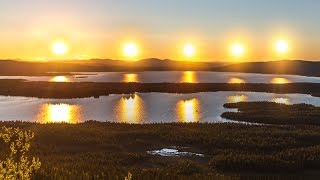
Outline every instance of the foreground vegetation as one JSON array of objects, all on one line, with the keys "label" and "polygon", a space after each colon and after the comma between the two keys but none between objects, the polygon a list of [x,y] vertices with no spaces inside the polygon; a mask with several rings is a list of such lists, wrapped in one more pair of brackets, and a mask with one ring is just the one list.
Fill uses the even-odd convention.
[{"label": "foreground vegetation", "polygon": [[[0,126],[18,127],[22,130],[30,130],[34,132],[35,136],[29,156],[39,157],[41,161],[41,169],[35,174],[34,178],[41,179],[53,179],[58,178],[63,179],[123,179],[130,171],[133,175],[133,179],[236,179],[251,176],[266,179],[274,177],[282,179],[291,178],[312,178],[320,175],[320,127],[314,126],[283,127],[277,126],[253,126],[238,124],[165,124],[135,125],[89,122],[75,125],[67,124],[44,124],[13,122],[1,122]],[[147,154],[146,151],[168,148],[173,146],[185,151],[205,154],[205,157],[163,157]],[[0,154],[4,153],[2,148]]]},{"label": "foreground vegetation", "polygon": [[232,103],[223,105],[226,108],[237,108],[240,112],[226,112],[222,114],[222,117],[233,120],[256,123],[270,124],[289,125],[313,125],[320,126],[320,107],[316,107],[312,105],[302,104],[290,105],[280,104],[269,102],[243,102],[241,103]]},{"label": "foreground vegetation", "polygon": [[265,92],[276,93],[292,93],[309,94],[320,97],[320,84],[305,83],[285,84],[280,85],[278,84],[242,84],[212,83],[201,83],[197,84],[183,83],[113,83],[87,83],[83,82],[79,83],[65,83],[43,82],[26,82],[22,80],[0,80],[0,95],[11,96],[20,96],[46,98],[74,98],[95,97],[104,96],[112,94],[128,94],[137,92],[144,93],[151,92],[174,93],[189,93],[206,92],[229,91]]},{"label": "foreground vegetation", "polygon": [[26,155],[30,148],[30,142],[34,137],[34,133],[30,131],[22,131],[18,128],[11,128],[3,127],[0,133],[0,137],[7,146],[7,148],[2,148],[2,154],[7,155],[3,161],[0,161],[0,179],[13,180],[19,179],[24,180],[28,180],[32,178],[32,173],[40,169],[41,163],[38,158],[33,157],[31,161]]}]

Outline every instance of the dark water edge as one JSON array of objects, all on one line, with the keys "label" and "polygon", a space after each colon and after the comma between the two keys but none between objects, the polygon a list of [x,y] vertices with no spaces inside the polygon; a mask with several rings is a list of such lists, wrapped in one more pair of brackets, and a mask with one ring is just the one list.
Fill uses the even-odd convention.
[{"label": "dark water edge", "polygon": [[232,91],[257,92],[280,93],[292,93],[309,94],[313,96],[320,97],[320,84],[308,83],[277,84],[238,84],[216,83],[201,83],[197,84],[187,83],[84,83],[86,82],[78,83],[67,83],[45,82],[28,82],[21,80],[0,80],[0,95],[9,96],[22,96],[29,97],[66,99],[71,98],[97,97],[102,96],[106,96],[112,94],[129,94],[137,92],[143,93],[152,92],[175,93],[179,93],[183,94],[203,92]]}]

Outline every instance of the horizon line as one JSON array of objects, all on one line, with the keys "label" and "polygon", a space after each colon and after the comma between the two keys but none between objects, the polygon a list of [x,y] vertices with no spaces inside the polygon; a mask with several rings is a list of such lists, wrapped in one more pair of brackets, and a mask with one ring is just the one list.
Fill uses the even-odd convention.
[{"label": "horizon line", "polygon": [[0,61],[8,61],[27,62],[60,62],[67,61],[65,62],[72,61],[80,61],[78,62],[87,61],[92,61],[96,60],[107,61],[116,61],[131,62],[131,63],[144,61],[145,60],[150,60],[169,61],[180,62],[199,63],[251,63],[268,62],[287,61],[296,61],[315,62],[320,62],[320,59],[283,59],[265,60],[252,60],[244,61],[246,60],[241,61],[223,60],[199,60],[194,61],[192,60],[179,60],[164,58],[165,59],[159,58],[144,58],[136,60],[125,60],[121,59],[103,58],[99,58],[79,59],[73,59],[69,58],[65,59],[52,59],[40,60],[32,59],[32,60],[16,58],[3,58],[5,59],[0,58]]}]

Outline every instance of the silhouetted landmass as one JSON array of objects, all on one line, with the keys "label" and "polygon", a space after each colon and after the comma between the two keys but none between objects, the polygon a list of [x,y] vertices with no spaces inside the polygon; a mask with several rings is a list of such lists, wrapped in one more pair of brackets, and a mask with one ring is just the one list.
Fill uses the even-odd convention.
[{"label": "silhouetted landmass", "polygon": [[237,108],[240,112],[226,112],[222,114],[222,117],[228,119],[246,122],[259,123],[267,124],[290,125],[313,125],[320,126],[320,107],[316,107],[312,105],[302,104],[291,105],[279,104],[271,102],[242,102],[240,103],[231,103],[223,105],[226,108]]},{"label": "silhouetted landmass", "polygon": [[46,98],[76,98],[93,97],[106,96],[112,94],[131,94],[136,92],[145,93],[151,92],[170,93],[183,93],[181,94],[204,92],[231,91],[259,92],[280,93],[291,93],[310,94],[314,96],[320,97],[320,84],[305,83],[285,84],[231,84],[223,83],[219,84],[211,83],[201,83],[197,84],[187,83],[152,83],[148,84],[142,83],[100,83],[82,82],[66,83],[44,82],[26,82],[22,80],[0,80],[0,95],[11,96],[20,96]]},{"label": "silhouetted landmass", "polygon": [[219,67],[214,69],[214,71],[231,72],[239,72],[252,73],[273,74],[288,74],[293,75],[314,76],[320,76],[320,62],[303,61],[297,60],[285,60],[281,61],[261,62],[251,62],[241,63]]},{"label": "silhouetted landmass", "polygon": [[[44,125],[32,123],[8,122],[2,122],[0,126],[19,127],[23,130],[31,130],[35,132],[35,138],[29,155],[39,157],[42,164],[41,170],[34,178],[42,179],[123,179],[130,171],[135,179],[238,179],[242,177],[252,177],[264,179],[294,179],[317,178],[320,173],[320,127],[314,126],[283,127],[279,126],[254,126],[239,124],[156,124],[136,125],[89,122],[75,125],[67,124],[50,124]],[[202,153],[205,157],[162,157],[148,154],[145,152],[174,146],[183,151]],[[0,154],[4,152],[0,149]]]},{"label": "silhouetted landmass", "polygon": [[129,71],[181,71],[185,70],[206,71],[212,70],[215,67],[223,65],[223,63],[189,62],[176,61],[155,59],[147,59],[135,62],[130,61],[126,61],[103,59],[95,59],[91,60],[64,61],[46,62],[26,62],[20,61],[0,60],[0,75],[44,75],[48,72],[106,72]]},{"label": "silhouetted landmass", "polygon": [[0,75],[46,75],[47,72],[109,72],[132,71],[206,71],[235,72],[255,73],[270,74],[288,74],[293,75],[316,76],[320,76],[320,62],[316,62],[292,60],[281,61],[261,62],[234,63],[212,62],[190,62],[184,61],[162,60],[154,58],[131,62],[133,61],[127,61],[104,59],[58,61],[52,62],[26,62],[20,61],[0,60]]}]

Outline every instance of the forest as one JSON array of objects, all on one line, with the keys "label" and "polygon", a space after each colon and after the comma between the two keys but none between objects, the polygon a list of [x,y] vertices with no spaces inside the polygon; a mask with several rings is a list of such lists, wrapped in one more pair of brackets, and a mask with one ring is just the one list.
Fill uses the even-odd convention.
[{"label": "forest", "polygon": [[[287,179],[319,176],[320,160],[320,126],[266,126],[239,124],[153,124],[137,125],[106,123],[90,121],[85,123],[77,124],[41,124],[22,122],[1,122],[0,126],[18,127],[22,130],[30,130],[35,133],[35,138],[31,145],[29,156],[39,157],[42,164],[40,171],[34,174],[34,178],[41,179],[68,178],[76,179],[87,178],[102,179],[106,178],[123,179],[129,172],[133,174],[133,179],[192,179],[196,178],[207,179],[242,179],[246,177],[252,177],[266,179]],[[181,150],[198,153],[202,153],[204,157],[187,156],[179,157],[164,157],[148,154],[147,151],[173,147]],[[0,156],[5,152],[2,148]]]}]

